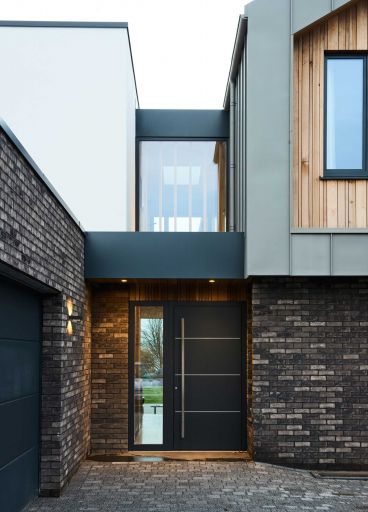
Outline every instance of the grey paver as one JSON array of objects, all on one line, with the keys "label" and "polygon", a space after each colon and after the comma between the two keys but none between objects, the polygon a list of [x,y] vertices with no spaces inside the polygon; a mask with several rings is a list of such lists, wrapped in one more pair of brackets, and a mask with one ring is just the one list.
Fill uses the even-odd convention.
[{"label": "grey paver", "polygon": [[105,463],[85,461],[60,498],[39,498],[26,507],[25,512],[123,512],[127,511],[142,512],[279,512],[306,511],[339,512],[368,511],[368,481],[356,480],[326,480],[316,479],[307,471],[294,470],[257,463],[237,462],[191,462],[181,461],[157,462]]}]

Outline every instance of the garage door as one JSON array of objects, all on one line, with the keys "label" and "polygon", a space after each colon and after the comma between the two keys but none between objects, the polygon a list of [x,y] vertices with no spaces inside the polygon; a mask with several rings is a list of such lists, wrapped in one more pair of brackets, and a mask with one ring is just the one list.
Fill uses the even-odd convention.
[{"label": "garage door", "polygon": [[39,415],[41,308],[39,296],[32,291],[11,281],[0,278],[0,511],[17,512],[37,493],[39,473]]}]

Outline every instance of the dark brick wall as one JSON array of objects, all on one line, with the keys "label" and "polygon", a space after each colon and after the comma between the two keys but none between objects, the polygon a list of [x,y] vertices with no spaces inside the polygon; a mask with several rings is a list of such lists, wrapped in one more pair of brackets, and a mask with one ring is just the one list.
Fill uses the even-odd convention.
[{"label": "dark brick wall", "polygon": [[128,288],[114,285],[104,285],[93,289],[92,308],[92,370],[91,451],[95,454],[117,453],[128,449],[128,326],[129,296]]},{"label": "dark brick wall", "polygon": [[254,456],[256,460],[276,463],[313,466],[342,466],[353,467],[368,466],[368,280],[356,278],[336,278],[312,279],[281,278],[277,279],[258,279],[254,281],[252,305],[253,325],[253,405],[254,427]]},{"label": "dark brick wall", "polygon": [[[87,452],[89,444],[90,388],[90,342],[88,312],[84,279],[84,234],[1,128],[0,131],[0,261],[34,279],[55,289],[55,294],[46,296],[43,301],[42,391],[41,418],[41,492],[45,494],[58,494]],[[73,300],[75,314],[82,314],[85,307],[87,322],[75,323],[73,335],[66,334],[67,318],[66,301],[69,297]]]}]

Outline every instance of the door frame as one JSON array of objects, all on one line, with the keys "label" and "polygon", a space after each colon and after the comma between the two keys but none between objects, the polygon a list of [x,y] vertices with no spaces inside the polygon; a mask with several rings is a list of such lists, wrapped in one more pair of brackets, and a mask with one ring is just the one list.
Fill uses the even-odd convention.
[{"label": "door frame", "polygon": [[[174,447],[174,344],[165,341],[174,338],[174,309],[178,306],[209,306],[213,307],[236,306],[240,307],[241,314],[241,397],[242,395],[240,420],[242,425],[241,432],[241,451],[247,450],[247,341],[247,303],[240,301],[188,301],[178,300],[144,301],[129,301],[128,330],[128,450],[133,451],[173,451]],[[134,323],[136,306],[163,306],[164,323],[163,340],[163,355],[164,363],[163,376],[164,392],[163,415],[163,444],[145,444],[135,445],[134,440],[134,340],[135,332]]]}]

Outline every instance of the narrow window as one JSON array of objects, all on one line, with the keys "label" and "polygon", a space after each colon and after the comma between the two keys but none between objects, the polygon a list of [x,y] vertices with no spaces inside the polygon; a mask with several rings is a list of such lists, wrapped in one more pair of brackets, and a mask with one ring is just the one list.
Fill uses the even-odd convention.
[{"label": "narrow window", "polygon": [[366,71],[366,56],[330,56],[326,57],[325,122],[325,176],[333,178],[358,178],[366,175],[365,149],[366,87],[365,81]]},{"label": "narrow window", "polygon": [[140,175],[139,180],[139,231],[168,232],[204,232],[225,231],[226,193],[226,143],[222,141],[141,141],[139,148]]},{"label": "narrow window", "polygon": [[163,441],[163,308],[158,306],[136,306],[135,311],[134,367],[134,445],[161,445]]}]

